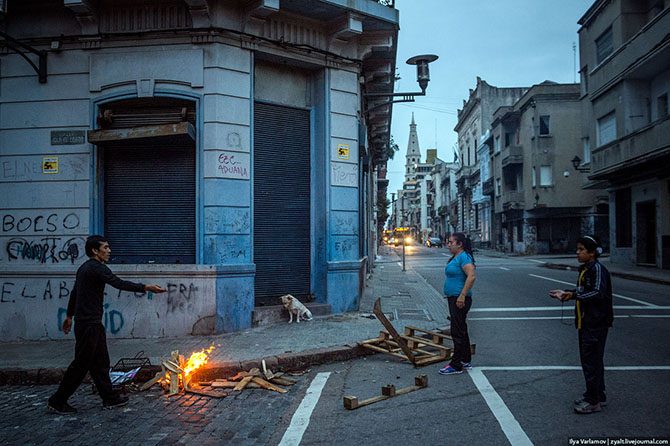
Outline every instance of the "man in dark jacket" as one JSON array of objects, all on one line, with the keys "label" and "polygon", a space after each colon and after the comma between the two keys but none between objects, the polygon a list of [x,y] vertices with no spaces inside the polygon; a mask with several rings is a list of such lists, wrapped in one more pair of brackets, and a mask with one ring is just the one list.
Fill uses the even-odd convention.
[{"label": "man in dark jacket", "polygon": [[111,408],[127,404],[128,398],[117,394],[113,390],[109,374],[110,360],[106,342],[105,328],[102,323],[104,290],[106,284],[125,291],[163,293],[165,289],[157,285],[146,285],[123,280],[114,275],[105,264],[110,258],[111,250],[107,241],[101,236],[95,235],[87,238],[85,246],[86,253],[89,259],[79,267],[68,304],[67,315],[62,328],[65,335],[71,331],[73,315],[75,320],[75,357],[65,373],[57,392],[47,400],[49,410],[59,413],[73,413],[77,410],[67,403],[68,398],[74,393],[83,380],[88,371],[103,401],[103,408]]},{"label": "man in dark jacket", "polygon": [[586,391],[582,398],[574,401],[574,411],[580,414],[587,414],[600,411],[602,407],[606,405],[606,399],[604,377],[604,352],[608,329],[612,326],[613,318],[612,290],[610,273],[597,259],[602,252],[602,248],[598,240],[590,235],[579,238],[577,245],[577,257],[581,265],[579,269],[579,276],[576,289],[570,290],[553,290],[549,293],[551,297],[564,301],[572,299],[576,300],[575,309],[575,323],[578,333],[581,363],[586,383]]}]

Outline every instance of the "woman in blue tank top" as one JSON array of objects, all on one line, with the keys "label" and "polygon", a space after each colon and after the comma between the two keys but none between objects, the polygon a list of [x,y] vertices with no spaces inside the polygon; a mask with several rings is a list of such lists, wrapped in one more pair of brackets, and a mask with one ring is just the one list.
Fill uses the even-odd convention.
[{"label": "woman in blue tank top", "polygon": [[462,233],[453,233],[448,240],[448,247],[452,255],[446,266],[445,271],[446,278],[444,286],[444,294],[448,302],[451,324],[451,335],[454,346],[453,354],[450,362],[440,369],[439,373],[444,375],[459,374],[471,368],[471,356],[470,341],[467,329],[466,317],[472,303],[471,289],[475,281],[475,263],[470,240]]}]

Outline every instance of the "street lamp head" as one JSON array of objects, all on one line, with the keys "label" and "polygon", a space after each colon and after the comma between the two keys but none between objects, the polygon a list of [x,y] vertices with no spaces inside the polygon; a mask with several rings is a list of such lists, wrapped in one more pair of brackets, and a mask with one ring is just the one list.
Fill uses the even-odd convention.
[{"label": "street lamp head", "polygon": [[581,159],[578,155],[574,155],[576,156],[571,160],[571,162],[575,170],[578,170],[582,160]]},{"label": "street lamp head", "polygon": [[438,59],[437,55],[428,54],[424,55],[419,55],[409,58],[406,63],[412,65],[417,65],[417,81],[424,94],[430,79],[429,68],[429,63],[430,63]]}]

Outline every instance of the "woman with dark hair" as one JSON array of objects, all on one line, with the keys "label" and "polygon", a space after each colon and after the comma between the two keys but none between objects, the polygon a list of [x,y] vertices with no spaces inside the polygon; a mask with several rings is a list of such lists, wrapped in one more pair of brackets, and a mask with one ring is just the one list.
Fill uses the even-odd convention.
[{"label": "woman with dark hair", "polygon": [[471,290],[475,280],[475,262],[470,239],[466,237],[464,233],[453,233],[449,238],[447,244],[452,255],[447,264],[445,270],[446,279],[444,286],[444,293],[448,303],[451,325],[451,335],[454,346],[453,354],[449,363],[439,370],[440,374],[446,375],[459,374],[466,370],[471,369],[471,356],[470,341],[467,329],[466,317],[472,303],[472,295]]},{"label": "woman with dark hair", "polygon": [[604,352],[608,330],[612,326],[613,318],[612,288],[610,274],[606,268],[597,260],[603,251],[599,240],[593,236],[584,236],[578,239],[576,253],[580,266],[576,289],[568,290],[553,290],[549,292],[550,296],[561,301],[575,299],[575,325],[578,331],[578,335],[580,358],[586,385],[586,390],[581,398],[574,401],[574,412],[581,414],[588,414],[600,411],[606,404],[606,400],[604,376]]}]

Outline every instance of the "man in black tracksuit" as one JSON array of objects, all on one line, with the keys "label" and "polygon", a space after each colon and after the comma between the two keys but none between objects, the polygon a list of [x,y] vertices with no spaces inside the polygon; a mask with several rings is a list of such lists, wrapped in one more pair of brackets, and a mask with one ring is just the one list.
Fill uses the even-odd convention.
[{"label": "man in black tracksuit", "polygon": [[563,301],[572,299],[576,300],[575,309],[575,324],[578,331],[580,358],[586,383],[586,391],[582,398],[574,401],[574,409],[577,413],[586,414],[600,411],[602,407],[606,405],[606,400],[604,376],[604,352],[608,329],[612,326],[613,318],[612,290],[610,273],[597,259],[602,252],[600,244],[594,236],[584,236],[579,239],[577,245],[577,256],[580,263],[579,276],[576,289],[570,290],[550,290],[550,296]]},{"label": "man in black tracksuit", "polygon": [[105,328],[102,323],[104,290],[106,284],[125,291],[141,292],[148,291],[156,293],[166,292],[163,288],[157,285],[146,285],[123,280],[114,275],[104,263],[109,260],[111,250],[107,241],[102,236],[91,236],[86,239],[85,249],[89,259],[79,267],[68,304],[67,315],[62,328],[64,333],[68,334],[71,328],[73,315],[75,320],[75,357],[66,372],[56,393],[48,399],[48,407],[51,411],[62,413],[73,413],[77,410],[67,403],[68,398],[75,392],[88,371],[103,401],[103,407],[108,408],[126,405],[128,398],[119,395],[113,391],[109,374],[110,362],[106,341]]}]

